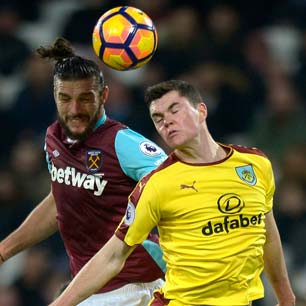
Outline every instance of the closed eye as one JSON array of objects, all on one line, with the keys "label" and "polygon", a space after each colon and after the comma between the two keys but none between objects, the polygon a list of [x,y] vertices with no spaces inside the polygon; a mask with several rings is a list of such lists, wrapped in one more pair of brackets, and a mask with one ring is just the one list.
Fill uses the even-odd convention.
[{"label": "closed eye", "polygon": [[161,118],[157,119],[156,119],[153,121],[157,124],[159,124],[163,122],[163,119]]},{"label": "closed eye", "polygon": [[70,101],[71,98],[67,95],[61,94],[61,92],[58,96],[58,100],[62,103],[66,103]]},{"label": "closed eye", "polygon": [[178,103],[174,103],[170,106],[169,111],[173,114],[177,113],[180,109],[180,108]]},{"label": "closed eye", "polygon": [[163,117],[160,115],[154,114],[153,116],[152,114],[152,119],[154,123],[161,123],[163,121]]},{"label": "closed eye", "polygon": [[85,103],[89,103],[94,102],[94,97],[92,93],[88,93],[90,94],[86,94],[80,95],[79,100],[80,102]]}]

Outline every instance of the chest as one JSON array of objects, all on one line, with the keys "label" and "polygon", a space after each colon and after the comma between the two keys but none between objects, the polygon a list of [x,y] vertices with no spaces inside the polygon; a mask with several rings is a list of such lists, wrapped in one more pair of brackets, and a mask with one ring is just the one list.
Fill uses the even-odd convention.
[{"label": "chest", "polygon": [[112,140],[104,141],[97,141],[91,146],[84,144],[70,144],[64,143],[58,139],[50,137],[46,143],[46,155],[53,188],[56,193],[61,195],[82,190],[84,194],[88,193],[92,196],[98,196],[105,195],[106,191],[114,186],[129,185],[129,180],[123,172],[119,163]]},{"label": "chest", "polygon": [[176,179],[165,178],[165,184],[161,184],[160,191],[162,205],[161,212],[162,217],[166,220],[187,220],[200,218],[201,220],[206,219],[218,218],[222,216],[227,216],[243,214],[251,216],[262,214],[266,211],[267,192],[266,183],[258,172],[255,167],[247,165],[240,167],[233,167],[219,165],[208,167],[183,167],[172,176]]}]

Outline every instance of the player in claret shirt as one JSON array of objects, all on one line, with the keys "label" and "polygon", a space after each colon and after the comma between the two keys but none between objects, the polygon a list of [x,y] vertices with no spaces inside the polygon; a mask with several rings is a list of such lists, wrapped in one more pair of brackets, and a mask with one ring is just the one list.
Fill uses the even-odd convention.
[{"label": "player in claret shirt", "polygon": [[97,288],[104,285],[118,273],[131,252],[144,241],[153,228],[157,225],[160,235],[160,242],[167,265],[165,286],[155,293],[150,306],[194,306],[198,305],[213,306],[248,306],[255,300],[263,297],[264,293],[260,275],[264,268],[280,306],[294,306],[295,300],[287,273],[280,239],[272,212],[274,188],[274,182],[271,164],[267,157],[257,149],[233,145],[226,145],[216,142],[210,134],[206,123],[207,109],[198,91],[191,85],[183,81],[172,80],[150,87],[146,92],[145,98],[149,107],[151,117],[159,134],[173,150],[165,162],[141,180],[130,196],[125,216],[110,240],[90,261],[79,273],[60,297],[49,306],[74,306]]},{"label": "player in claret shirt", "polygon": [[[123,124],[107,117],[104,107],[110,90],[104,83],[102,72],[94,62],[75,55],[69,43],[60,37],[51,47],[37,49],[41,57],[55,60],[54,77],[54,95],[59,118],[47,129],[45,147],[46,157],[51,177],[51,192],[34,210],[19,228],[0,243],[0,263],[27,248],[47,238],[58,230],[61,234],[69,259],[72,276],[75,276],[78,272],[110,238],[124,215],[128,196],[142,177],[157,167],[167,157],[161,148],[141,135],[133,131]],[[152,296],[154,289],[160,288],[163,283],[164,269],[158,238],[149,233],[143,243],[136,248],[120,273],[102,289],[97,288],[94,295],[81,305],[111,306],[118,305],[124,306],[147,305]]]}]

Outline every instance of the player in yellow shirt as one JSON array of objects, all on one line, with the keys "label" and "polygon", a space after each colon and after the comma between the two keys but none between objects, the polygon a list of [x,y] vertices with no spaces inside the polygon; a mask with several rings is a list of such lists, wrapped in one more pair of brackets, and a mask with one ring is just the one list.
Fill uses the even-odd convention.
[{"label": "player in yellow shirt", "polygon": [[196,165],[183,162],[173,153],[159,169],[143,179],[131,196],[125,221],[115,234],[129,245],[136,245],[144,240],[152,228],[157,225],[161,238],[160,242],[167,265],[166,283],[162,291],[167,299],[178,301],[172,305],[248,305],[250,301],[262,297],[263,293],[259,276],[263,266],[263,246],[265,242],[265,215],[271,210],[274,187],[270,163],[260,152],[239,147],[220,145],[227,155],[216,162],[199,161]]},{"label": "player in yellow shirt", "polygon": [[264,293],[260,275],[264,267],[280,306],[294,306],[295,299],[288,276],[279,235],[272,211],[274,188],[274,179],[270,161],[260,150],[240,146],[220,144],[213,139],[206,124],[207,112],[206,106],[197,90],[187,82],[172,80],[150,87],[146,92],[145,99],[149,106],[151,117],[159,134],[173,151],[162,165],[141,180],[130,196],[125,216],[111,239],[81,271],[64,292],[51,306],[74,306],[105,284],[120,271],[126,259],[136,246],[144,241],[153,228],[157,226],[164,258],[167,264],[165,287],[155,293],[151,306],[193,306],[197,305],[234,306],[248,306],[252,301],[263,297]]}]

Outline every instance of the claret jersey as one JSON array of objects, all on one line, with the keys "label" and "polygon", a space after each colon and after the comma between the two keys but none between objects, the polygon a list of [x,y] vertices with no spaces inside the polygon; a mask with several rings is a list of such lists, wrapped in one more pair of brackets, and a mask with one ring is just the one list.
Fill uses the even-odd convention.
[{"label": "claret jersey", "polygon": [[[45,151],[52,183],[52,191],[57,205],[59,230],[63,240],[69,259],[73,277],[99,249],[110,239],[125,213],[128,196],[134,188],[139,179],[157,167],[166,157],[165,153],[152,142],[118,122],[104,116],[98,124],[94,132],[83,142],[74,142],[67,138],[57,121],[48,128],[46,135]],[[146,243],[136,248],[121,272],[100,291],[102,292],[112,290],[132,282],[149,282],[163,276],[161,264],[148,250],[152,249],[152,245],[159,248],[153,235],[149,235],[146,242],[150,242],[150,248],[146,248]]]},{"label": "claret jersey", "polygon": [[272,208],[274,189],[274,179],[270,162],[260,150],[236,146],[223,146],[228,152],[227,158],[218,162],[206,164],[190,164],[182,162],[173,154],[158,168],[142,179],[130,196],[126,214],[116,232],[117,236],[131,246],[142,242],[153,227],[157,226],[160,234],[160,242],[167,265],[166,282],[162,291],[170,306],[183,305],[248,305],[250,301],[263,297],[263,288],[260,278],[263,267],[263,246],[265,242],[265,216]]}]

